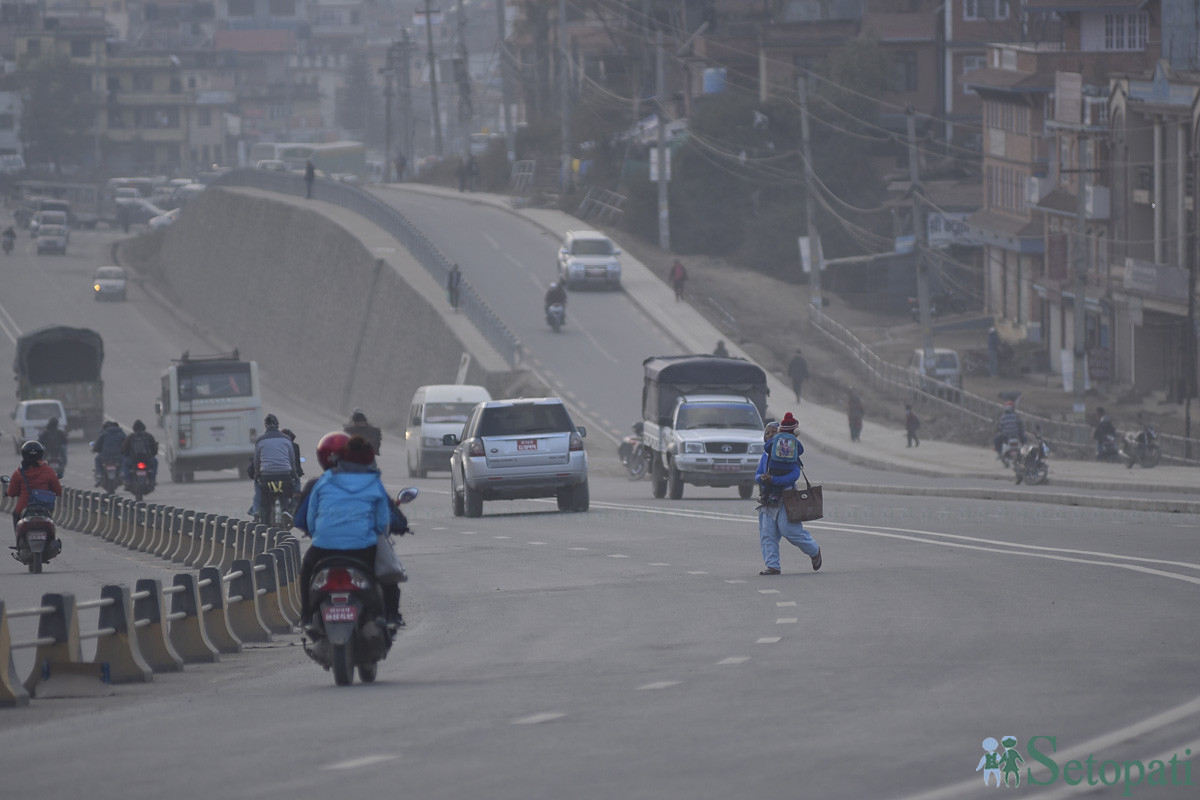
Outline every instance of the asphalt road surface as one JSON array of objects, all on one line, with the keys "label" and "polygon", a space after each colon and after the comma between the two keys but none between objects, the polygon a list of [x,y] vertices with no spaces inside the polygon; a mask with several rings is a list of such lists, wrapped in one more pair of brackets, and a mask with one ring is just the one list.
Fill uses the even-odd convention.
[{"label": "asphalt road surface", "polygon": [[[1153,762],[1200,751],[1200,631],[1193,620],[1200,575],[1193,518],[1079,508],[861,494],[829,495],[830,517],[810,526],[826,557],[819,574],[785,542],[782,577],[761,578],[754,507],[730,490],[688,489],[684,501],[652,500],[647,482],[629,482],[617,473],[604,440],[591,438],[592,510],[585,515],[558,513],[552,501],[487,503],[483,519],[451,518],[444,474],[414,482],[424,493],[408,510],[418,534],[399,546],[413,580],[403,587],[407,628],[372,686],[341,687],[301,653],[295,635],[140,685],[120,686],[112,697],[35,701],[26,709],[0,710],[5,797],[286,797],[302,792],[450,798],[982,797],[981,741],[1012,735],[1035,780],[1049,781],[1049,771],[1026,746],[1032,737],[1055,737],[1059,765],[1073,759]],[[105,337],[107,406],[124,424],[151,417],[160,370],[184,349],[204,351],[206,344],[135,286],[126,304],[92,302],[87,278],[104,257],[108,233],[79,232],[71,256],[3,258],[0,315],[7,333],[62,321],[95,328]],[[453,221],[417,220],[466,272],[471,259],[452,253],[453,230],[479,230],[534,269],[489,300],[556,381],[572,388],[594,417],[620,431],[622,415],[635,415],[639,376],[626,367],[649,352],[614,349],[615,365],[587,347],[623,330],[650,337],[656,329],[618,294],[573,293],[571,313],[592,334],[537,342],[541,301],[532,278],[552,279],[554,242],[512,221],[477,219],[464,210]],[[170,566],[69,533],[63,555],[39,577],[0,564],[0,594],[10,609],[31,606],[42,591],[70,591],[92,599],[101,585],[169,574]],[[251,487],[229,473],[200,473],[195,484],[161,484],[154,501],[243,515]],[[307,446],[340,421],[334,414],[268,392],[267,403]],[[82,442],[73,439],[69,482],[84,486],[90,465]],[[384,441],[384,476],[402,476],[403,453],[394,435]],[[1193,797],[1194,787],[1144,785],[1133,796]],[[821,466],[841,481],[873,473],[825,458]],[[1037,796],[1056,796],[1069,788],[1061,776]],[[11,356],[12,341],[0,335],[0,359]]]}]

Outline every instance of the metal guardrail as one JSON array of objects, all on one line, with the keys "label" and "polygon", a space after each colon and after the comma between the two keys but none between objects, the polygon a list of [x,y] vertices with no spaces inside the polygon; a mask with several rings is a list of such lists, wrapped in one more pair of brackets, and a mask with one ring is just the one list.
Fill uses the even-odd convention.
[{"label": "metal guardrail", "polygon": [[[379,198],[355,185],[326,179],[316,179],[313,186],[313,198],[338,205],[356,213],[377,225],[397,239],[441,286],[445,287],[452,263],[429,239],[398,211]],[[464,277],[460,284],[459,308],[512,368],[519,367],[524,349],[521,342],[479,295]],[[223,174],[212,180],[213,185],[241,186],[303,197],[306,189],[303,176],[243,167]]]},{"label": "metal guardrail", "polygon": [[[221,653],[239,653],[244,642],[270,642],[273,633],[288,633],[300,619],[299,590],[300,550],[298,541],[287,531],[221,516],[135,502],[131,499],[65,488],[53,516],[60,527],[98,536],[114,543],[200,568],[198,574],[176,573],[171,587],[164,589],[158,579],[137,580],[135,591],[120,585],[104,586],[99,599],[77,602],[72,594],[44,594],[40,606],[8,612],[0,599],[0,707],[26,706],[40,683],[58,674],[86,675],[105,683],[148,682],[155,671],[178,671],[186,663],[217,661]],[[8,619],[38,616],[38,636],[26,641],[12,641]],[[24,681],[17,678],[12,651],[36,647],[34,671]],[[98,609],[97,628],[80,632],[79,611]],[[89,663],[82,660],[81,641],[97,639],[95,656]],[[0,510],[9,511],[16,499],[0,498]]]},{"label": "metal guardrail", "polygon": [[[812,327],[849,356],[858,373],[876,390],[901,402],[930,403],[961,418],[965,422],[994,424],[1003,410],[1003,403],[986,399],[936,380],[913,369],[896,365],[883,359],[845,327],[815,307],[809,309],[809,319]],[[1091,426],[1043,417],[1021,411],[1028,430],[1039,424],[1044,437],[1053,443],[1058,454],[1094,459],[1095,451]],[[1200,466],[1200,440],[1160,433],[1158,438],[1164,461],[1180,465]]]}]

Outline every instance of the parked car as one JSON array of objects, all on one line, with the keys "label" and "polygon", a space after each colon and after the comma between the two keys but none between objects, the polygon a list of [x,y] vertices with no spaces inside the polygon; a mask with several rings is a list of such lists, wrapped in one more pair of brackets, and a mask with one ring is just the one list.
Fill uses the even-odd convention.
[{"label": "parked car", "polygon": [[35,240],[36,244],[36,251],[38,255],[50,252],[62,254],[67,253],[68,233],[66,226],[56,225],[41,225],[38,230]]},{"label": "parked car", "polygon": [[127,277],[124,269],[119,266],[101,266],[95,271],[92,284],[95,300],[102,300],[109,299],[125,301],[127,296]]},{"label": "parked car", "polygon": [[606,235],[595,231],[568,231],[558,253],[557,265],[558,279],[569,289],[588,284],[605,286],[614,290],[620,288],[621,274],[620,251]]},{"label": "parked car", "polygon": [[583,442],[587,430],[575,425],[561,400],[553,397],[483,401],[473,408],[460,436],[445,434],[443,444],[454,447],[450,457],[452,511],[457,516],[480,517],[485,500],[555,497],[561,511],[588,511],[589,501],[587,457]]},{"label": "parked car", "polygon": [[923,348],[919,348],[914,350],[907,367],[919,373],[918,388],[922,391],[955,401],[960,398],[963,381],[962,377],[963,373],[962,363],[956,351],[945,348],[935,348],[933,364],[927,364]]}]

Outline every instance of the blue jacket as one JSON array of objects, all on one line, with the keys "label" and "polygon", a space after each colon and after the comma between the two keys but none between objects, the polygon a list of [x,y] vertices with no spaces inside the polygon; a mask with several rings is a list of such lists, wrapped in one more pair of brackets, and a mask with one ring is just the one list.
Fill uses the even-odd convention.
[{"label": "blue jacket", "polygon": [[110,427],[102,430],[95,440],[92,449],[103,457],[116,458],[121,457],[121,447],[126,436],[124,432],[118,427]]},{"label": "blue jacket", "polygon": [[[778,475],[771,475],[768,470],[770,458],[770,448],[771,440],[767,440],[764,444],[764,451],[756,471],[756,482],[764,485],[764,492],[775,494],[769,487],[780,489],[793,487],[801,475],[802,463],[798,460],[786,474]],[[800,453],[803,454],[803,445],[800,443]]]},{"label": "blue jacket", "polygon": [[377,471],[346,471],[335,469],[326,472],[318,479],[308,496],[304,519],[306,528],[311,534],[314,546],[335,550],[352,550],[375,546],[378,535],[387,531],[391,518],[391,503]]}]

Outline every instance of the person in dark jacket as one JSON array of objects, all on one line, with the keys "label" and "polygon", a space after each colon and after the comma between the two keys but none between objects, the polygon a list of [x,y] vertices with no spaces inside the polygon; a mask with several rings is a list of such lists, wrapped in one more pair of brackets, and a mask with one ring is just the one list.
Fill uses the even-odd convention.
[{"label": "person in dark jacket", "polygon": [[134,464],[140,460],[147,464],[152,482],[156,482],[158,461],[156,457],[158,445],[153,435],[147,431],[144,423],[140,420],[134,420],[132,433],[124,439],[121,445],[121,452],[124,458],[123,463],[123,474],[126,484],[132,483],[132,473]]},{"label": "person in dark jacket", "polygon": [[356,408],[352,414],[350,420],[344,427],[344,432],[351,436],[358,435],[366,439],[371,445],[376,456],[381,452],[381,441],[382,435],[380,429],[370,424],[363,410]]},{"label": "person in dark jacket", "polygon": [[1104,445],[1109,436],[1114,443],[1117,439],[1117,430],[1103,407],[1098,407],[1097,410],[1099,417],[1093,436],[1097,444],[1097,458],[1104,457]]},{"label": "person in dark jacket", "polygon": [[122,460],[122,452],[121,447],[126,435],[118,423],[112,420],[107,420],[103,425],[102,429],[92,444],[92,450],[96,455],[94,460],[95,478],[95,486],[101,486],[102,461],[109,460]]},{"label": "person in dark jacket", "polygon": [[304,178],[306,186],[306,199],[311,199],[313,185],[315,178],[315,166],[311,160],[306,160]]},{"label": "person in dark jacket", "polygon": [[28,441],[21,448],[22,464],[11,476],[6,491],[6,496],[18,498],[12,516],[15,531],[23,513],[30,503],[30,490],[48,490],[60,497],[63,489],[56,474],[44,461],[45,449],[39,442]]},{"label": "person in dark jacket", "polygon": [[59,426],[59,421],[57,417],[50,417],[45,428],[38,437],[39,443],[43,445],[48,458],[58,457],[61,468],[65,470],[67,463],[67,437],[65,433]]}]

